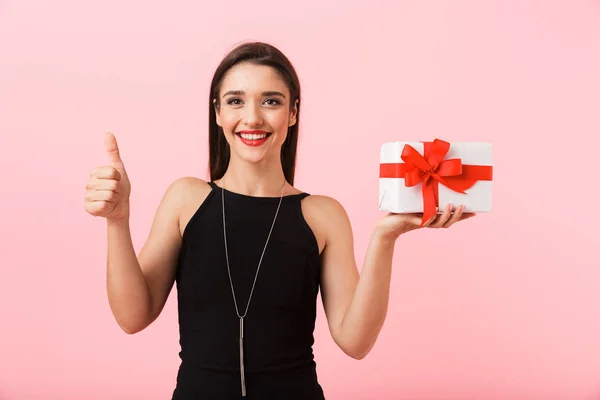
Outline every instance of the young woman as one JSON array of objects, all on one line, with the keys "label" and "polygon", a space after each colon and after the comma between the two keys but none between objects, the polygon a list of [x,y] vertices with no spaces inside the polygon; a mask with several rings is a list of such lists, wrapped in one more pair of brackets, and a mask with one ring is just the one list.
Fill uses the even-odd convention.
[{"label": "young woman", "polygon": [[[147,241],[137,257],[132,244],[129,222],[131,186],[113,134],[107,134],[106,147],[112,164],[94,169],[86,187],[85,208],[90,214],[106,218],[108,234],[107,290],[110,307],[118,324],[130,335],[144,329],[158,317],[175,282],[177,286],[181,358],[173,400],[206,399],[324,399],[312,351],[317,295],[320,290],[332,339],[350,358],[363,359],[373,347],[386,317],[394,243],[401,234],[420,228],[420,215],[386,215],[375,226],[360,275],[354,257],[353,236],[347,214],[338,201],[323,195],[311,195],[293,187],[301,100],[299,80],[291,63],[279,50],[265,43],[246,43],[232,50],[216,69],[211,86],[209,104],[209,141],[210,181],[184,176],[170,185],[160,203]],[[423,225],[432,228],[447,227],[470,216],[450,207]]]}]

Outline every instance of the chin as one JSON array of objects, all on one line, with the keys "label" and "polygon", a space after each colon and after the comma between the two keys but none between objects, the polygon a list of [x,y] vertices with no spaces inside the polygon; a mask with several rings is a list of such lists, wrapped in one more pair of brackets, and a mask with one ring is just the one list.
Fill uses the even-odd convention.
[{"label": "chin", "polygon": [[259,164],[264,161],[269,158],[264,154],[248,154],[248,152],[242,151],[237,151],[238,158],[242,161],[249,164]]}]

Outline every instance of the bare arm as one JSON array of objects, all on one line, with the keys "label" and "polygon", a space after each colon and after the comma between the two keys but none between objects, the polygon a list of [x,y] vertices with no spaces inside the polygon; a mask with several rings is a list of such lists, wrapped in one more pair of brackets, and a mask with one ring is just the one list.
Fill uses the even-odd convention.
[{"label": "bare arm", "polygon": [[181,236],[179,226],[179,217],[186,193],[189,189],[190,183],[188,178],[181,178],[169,186],[158,207],[147,241],[137,257],[133,247],[128,218],[117,220],[107,220],[108,247],[107,268],[107,291],[109,303],[115,319],[124,331],[131,334],[141,331],[151,324],[161,313],[173,285],[181,243]]},{"label": "bare arm", "polygon": [[[323,196],[312,196],[308,198],[312,203],[310,207],[306,207],[306,217],[325,240],[322,256],[322,267],[321,292],[330,332],[335,343],[350,357],[361,359],[369,352],[382,326],[387,308],[391,267],[386,268],[386,261],[376,256],[376,249],[372,250],[373,242],[369,249],[363,270],[360,276],[355,260],[353,234],[349,219],[341,204],[333,199]],[[392,255],[384,254],[385,258]]]},{"label": "bare arm", "polygon": [[[323,290],[326,294],[323,307],[330,310],[334,337],[342,349],[353,358],[362,359],[368,354],[374,345],[383,326],[388,309],[394,241],[385,240],[375,232],[371,237],[359,279],[356,265],[349,254],[354,253],[352,233],[348,219],[345,213],[338,212],[333,218],[336,222],[337,232],[333,232],[328,242],[329,247],[324,255],[324,269]],[[347,276],[347,279],[340,280],[340,276]]]},{"label": "bare arm", "polygon": [[[418,228],[420,223],[420,217],[415,215],[388,215],[380,220],[371,237],[360,276],[355,261],[352,229],[348,216],[341,204],[334,200],[323,196],[315,196],[309,215],[321,221],[318,225],[322,230],[325,242],[322,258],[322,298],[331,334],[337,345],[348,355],[357,359],[362,359],[371,351],[383,326],[388,309],[394,247],[398,237],[402,234]],[[462,215],[462,208],[453,213],[449,207],[444,213],[427,222],[426,227],[448,227],[459,220],[465,219],[473,215]]]},{"label": "bare arm", "polygon": [[210,191],[210,186],[200,179],[189,177],[180,178],[170,185],[163,196],[156,212],[148,239],[137,257],[132,242],[129,220],[130,214],[129,198],[131,191],[131,184],[123,162],[115,135],[108,132],[105,137],[105,145],[111,164],[95,168],[90,172],[90,178],[86,184],[85,201],[85,210],[93,216],[106,218],[107,224],[107,292],[110,308],[119,326],[126,332],[131,334],[143,330],[159,316],[165,304],[173,285],[181,244],[181,225],[186,224],[189,220],[182,222],[182,212],[187,204],[196,200],[202,201]]}]

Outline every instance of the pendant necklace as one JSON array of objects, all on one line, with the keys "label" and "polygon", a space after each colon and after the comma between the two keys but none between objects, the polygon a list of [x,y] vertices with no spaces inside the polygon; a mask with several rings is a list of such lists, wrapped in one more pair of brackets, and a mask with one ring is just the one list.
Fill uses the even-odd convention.
[{"label": "pendant necklace", "polygon": [[239,319],[239,348],[240,372],[242,399],[246,399],[246,387],[244,365],[244,318],[246,317],[256,282],[259,270],[276,220],[282,202],[286,181],[284,180],[282,187],[282,191],[272,224],[258,264],[248,300],[244,313],[240,314],[236,298],[232,280],[228,253],[225,216],[224,187],[224,182],[221,190],[223,217],[223,223],[224,243],[227,269],[233,298],[236,312]]}]

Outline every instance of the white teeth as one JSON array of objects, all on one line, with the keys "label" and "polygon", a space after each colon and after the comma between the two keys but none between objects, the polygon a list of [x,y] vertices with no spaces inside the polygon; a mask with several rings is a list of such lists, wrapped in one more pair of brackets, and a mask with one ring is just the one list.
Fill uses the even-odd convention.
[{"label": "white teeth", "polygon": [[266,133],[264,134],[249,134],[241,133],[240,136],[245,139],[248,140],[259,140],[264,138],[268,135]]}]

